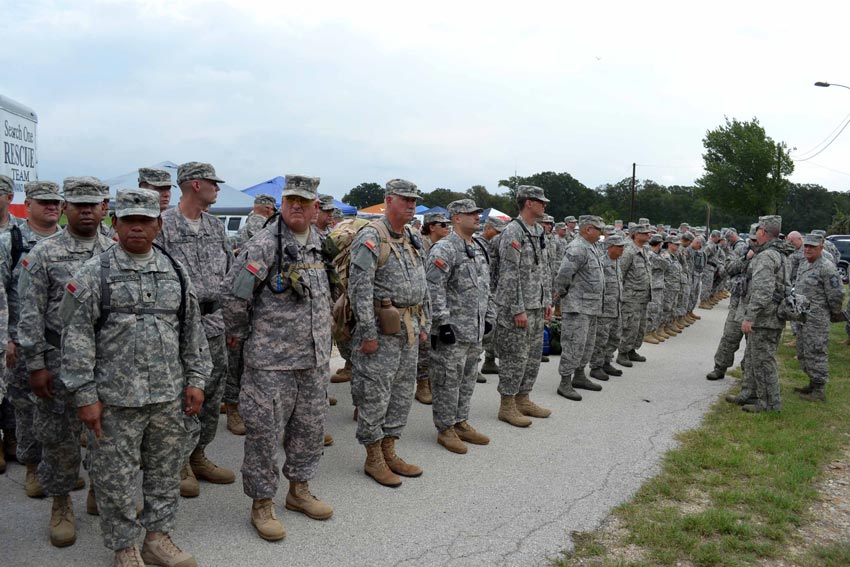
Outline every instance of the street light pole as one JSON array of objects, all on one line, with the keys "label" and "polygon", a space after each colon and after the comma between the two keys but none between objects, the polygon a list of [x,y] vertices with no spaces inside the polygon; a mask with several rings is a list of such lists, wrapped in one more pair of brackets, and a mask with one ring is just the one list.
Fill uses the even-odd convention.
[{"label": "street light pole", "polygon": [[826,82],[822,81],[814,82],[814,86],[821,87],[826,87],[835,86],[845,88],[850,90],[850,86],[839,84]]}]

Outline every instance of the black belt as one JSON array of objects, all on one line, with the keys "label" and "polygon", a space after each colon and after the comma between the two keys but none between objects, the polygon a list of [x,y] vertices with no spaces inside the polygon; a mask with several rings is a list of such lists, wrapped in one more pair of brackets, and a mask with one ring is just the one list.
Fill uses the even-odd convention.
[{"label": "black belt", "polygon": [[48,328],[45,328],[45,339],[47,343],[57,349],[61,349],[61,334],[54,331]]},{"label": "black belt", "polygon": [[200,311],[202,316],[205,316],[216,312],[221,308],[221,304],[217,301],[208,301],[206,302],[199,302]]}]

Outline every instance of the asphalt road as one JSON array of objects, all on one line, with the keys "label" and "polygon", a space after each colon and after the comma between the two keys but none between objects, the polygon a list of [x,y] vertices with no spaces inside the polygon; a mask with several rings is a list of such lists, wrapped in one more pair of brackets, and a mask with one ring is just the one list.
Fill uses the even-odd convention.
[{"label": "asphalt road", "polygon": [[[698,311],[703,319],[663,345],[645,345],[641,350],[648,360],[603,384],[603,391],[583,393],[585,400],[578,403],[556,396],[558,357],[543,365],[532,398],[554,412],[549,419],[536,420],[529,429],[518,429],[496,420],[499,402],[495,376],[475,388],[470,423],[493,439],[487,447],[472,446],[466,455],[453,455],[437,444],[429,408],[414,401],[406,433],[397,447],[402,457],[425,468],[423,477],[405,480],[399,489],[382,488],[362,473],[365,451],[355,442],[348,384],[331,384],[331,392],[341,403],[330,409],[327,429],[337,441],[326,451],[311,489],[336,509],[333,518],[323,523],[284,509],[285,479],[275,500],[287,538],[271,544],[258,538],[248,520],[251,501],[242,493],[241,480],[225,487],[202,483],[200,498],[181,500],[174,540],[205,566],[264,565],[308,566],[329,565],[376,566],[541,566],[570,544],[569,532],[596,528],[613,507],[627,500],[657,469],[662,453],[675,446],[674,434],[697,426],[710,404],[731,385],[729,379],[711,383],[703,377],[713,368],[712,359],[727,311],[726,301],[711,311]],[[23,492],[24,467],[12,462],[0,480],[0,565],[78,566],[112,565],[112,553],[103,546],[97,517],[85,515],[85,490],[73,494],[78,533],[77,544],[65,549],[52,548],[48,541],[49,500],[28,500]],[[218,464],[239,470],[243,439],[228,433],[222,416],[218,436],[207,452]]]}]

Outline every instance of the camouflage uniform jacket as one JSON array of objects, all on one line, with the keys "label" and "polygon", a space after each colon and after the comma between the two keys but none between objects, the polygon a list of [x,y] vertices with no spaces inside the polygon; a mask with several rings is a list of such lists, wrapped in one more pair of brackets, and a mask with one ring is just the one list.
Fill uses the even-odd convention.
[{"label": "camouflage uniform jacket", "polygon": [[798,271],[801,265],[807,262],[803,253],[803,245],[788,256],[786,264],[786,268],[788,280],[792,284],[796,282]]},{"label": "camouflage uniform jacket", "polygon": [[621,276],[623,284],[623,302],[648,303],[651,299],[651,267],[646,248],[637,246],[636,242],[632,241],[626,244],[623,254],[619,260]]},{"label": "camouflage uniform jacket", "polygon": [[501,233],[498,233],[490,242],[490,267],[490,282],[491,296],[495,301],[495,295],[497,288],[499,279],[500,259],[500,251]]},{"label": "camouflage uniform jacket", "polygon": [[4,226],[0,228],[0,234],[4,233],[9,232],[12,226],[16,226],[21,227],[27,224],[26,219],[22,218],[16,217],[10,214],[9,217],[9,222]]},{"label": "camouflage uniform jacket", "polygon": [[[316,228],[311,228],[306,244],[302,246],[287,225],[276,220],[258,233],[245,245],[222,283],[223,312],[228,336],[245,339],[244,352],[245,364],[253,368],[264,370],[302,370],[316,368],[329,362],[331,350],[331,289],[326,265],[321,252],[322,243]],[[304,289],[302,297],[294,290],[290,273],[300,274],[300,284]],[[281,233],[281,265],[279,278],[277,235],[278,228]]]},{"label": "camouflage uniform jacket", "polygon": [[232,265],[234,257],[223,224],[216,217],[202,212],[199,230],[195,233],[177,207],[162,212],[162,228],[155,241],[184,266],[195,288],[202,311],[204,329],[207,337],[217,337],[225,332],[223,316],[220,308],[221,294],[221,283]]},{"label": "camouflage uniform jacket", "polygon": [[9,312],[8,325],[9,340],[18,344],[17,328],[20,312],[18,285],[22,262],[30,250],[40,241],[55,235],[63,230],[57,226],[57,232],[48,236],[42,236],[33,231],[28,223],[18,225],[21,230],[23,243],[23,250],[16,265],[12,266],[12,249],[11,236],[8,231],[0,234],[0,278],[6,291]]},{"label": "camouflage uniform jacket", "polygon": [[844,289],[836,268],[832,263],[821,256],[815,262],[804,261],[800,266],[795,285],[796,293],[804,295],[811,303],[811,311],[810,316],[819,316],[828,319],[830,314],[836,314],[841,312],[844,299]]},{"label": "camouflage uniform jacket", "polygon": [[237,241],[240,248],[242,246],[247,242],[261,230],[266,222],[267,218],[253,212],[251,212],[246,220],[245,224],[239,229]]},{"label": "camouflage uniform jacket", "polygon": [[648,252],[651,268],[651,286],[653,290],[663,290],[665,287],[665,275],[669,268],[669,262],[662,257],[660,253],[651,250]]},{"label": "camouflage uniform jacket", "polygon": [[602,268],[604,273],[604,285],[602,309],[601,317],[619,317],[622,292],[622,283],[619,265],[619,261],[611,259],[605,251],[600,254]]},{"label": "camouflage uniform jacket", "polygon": [[602,305],[605,286],[605,277],[599,251],[596,245],[589,242],[580,236],[572,241],[568,246],[560,266],[555,283],[555,294],[562,299],[561,306],[562,313],[579,313],[592,316],[598,316],[602,314]]},{"label": "camouflage uniform jacket", "polygon": [[547,253],[540,246],[543,229],[539,223],[529,227],[520,216],[507,224],[502,232],[499,247],[499,255],[500,263],[498,284],[495,301],[501,310],[506,310],[513,316],[534,309],[540,309],[551,306],[552,298],[551,286],[552,282]]},{"label": "camouflage uniform jacket", "polygon": [[840,252],[835,244],[832,241],[824,239],[824,249],[828,251],[832,257],[832,261],[834,265],[837,265],[841,258]]},{"label": "camouflage uniform jacket", "polygon": [[[490,303],[489,267],[485,251],[480,242],[467,243],[455,232],[433,245],[427,261],[426,275],[431,303],[432,328],[450,323],[458,342],[480,344],[484,335],[485,320],[493,321],[495,317],[495,310]],[[468,249],[472,250],[473,258],[469,257]]]},{"label": "camouflage uniform jacket", "polygon": [[747,264],[747,277],[749,281],[747,293],[742,304],[744,311],[742,320],[752,322],[754,327],[781,329],[786,324],[777,317],[777,303],[773,300],[777,293],[784,295],[787,284],[785,266],[786,260],[778,249],[781,244],[778,240],[774,239],[759,247],[756,254]]},{"label": "camouflage uniform jacket", "polygon": [[549,258],[549,263],[552,280],[552,284],[554,287],[554,280],[558,273],[565,250],[559,248],[558,243],[561,239],[553,232],[546,235],[546,247],[545,251]]},{"label": "camouflage uniform jacket", "polygon": [[[378,267],[381,237],[377,229],[367,225],[358,232],[351,244],[351,262],[348,289],[352,312],[356,321],[356,331],[363,341],[377,339],[378,332],[374,307],[374,302],[388,297],[397,308],[413,308],[418,312],[418,317],[411,315],[413,326],[411,333],[430,332],[430,303],[425,271],[425,252],[414,248],[411,235],[405,227],[403,234],[395,233],[385,217],[378,221],[384,223],[391,237],[401,241],[389,242],[391,251],[384,265]],[[421,246],[417,238],[416,243]]]},{"label": "camouflage uniform jacket", "polygon": [[675,255],[668,250],[662,249],[659,257],[669,265],[664,273],[664,284],[665,302],[673,302],[681,289],[682,283],[682,266],[676,254]]},{"label": "camouflage uniform jacket", "polygon": [[706,265],[710,265],[714,267],[718,266],[720,255],[720,248],[718,244],[709,239],[708,239],[702,250],[705,257],[705,261]]},{"label": "camouflage uniform jacket", "polygon": [[68,390],[74,393],[77,407],[101,401],[105,404],[122,407],[136,407],[178,399],[187,385],[202,389],[213,368],[201,321],[199,306],[192,282],[182,265],[185,283],[185,314],[181,322],[179,315],[182,293],[180,279],[172,263],[161,251],[154,249],[152,260],[142,267],[118,245],[104,253],[110,263],[106,284],[110,289],[112,311],[98,332],[95,328],[101,318],[102,302],[102,255],[86,261],[67,285],[60,309],[64,321],[61,378]]},{"label": "camouflage uniform jacket", "polygon": [[[29,371],[46,368],[45,353],[55,349],[64,323],[59,313],[59,307],[64,295],[66,285],[84,262],[110,248],[116,243],[98,232],[94,243],[85,243],[77,239],[68,231],[63,232],[39,242],[21,262],[22,270],[19,281],[20,319],[18,326],[18,337]],[[46,336],[49,332],[54,338],[49,341]]]}]

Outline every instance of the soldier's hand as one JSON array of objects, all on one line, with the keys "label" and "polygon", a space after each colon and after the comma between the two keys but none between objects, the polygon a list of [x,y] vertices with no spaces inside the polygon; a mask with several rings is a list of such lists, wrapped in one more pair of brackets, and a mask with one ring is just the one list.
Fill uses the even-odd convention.
[{"label": "soldier's hand", "polygon": [[544,310],[544,320],[548,322],[549,321],[551,320],[554,311],[552,306],[546,306]]},{"label": "soldier's hand", "polygon": [[420,332],[419,335],[419,344],[423,344],[428,338],[428,334],[424,332]]},{"label": "soldier's hand", "polygon": [[5,357],[6,368],[12,369],[16,367],[17,363],[17,352],[15,343],[11,341],[7,342],[7,347]]},{"label": "soldier's hand", "polygon": [[755,251],[751,249],[751,250],[748,251],[746,257],[747,259],[751,259],[755,254]]},{"label": "soldier's hand", "polygon": [[53,383],[53,379],[50,373],[47,369],[40,369],[30,372],[29,378],[29,385],[31,390],[40,398],[52,398],[54,393]]},{"label": "soldier's hand", "polygon": [[199,413],[205,397],[203,390],[199,388],[190,386],[185,389],[185,413],[188,415],[195,415]]},{"label": "soldier's hand", "polygon": [[102,406],[102,401],[97,401],[97,402],[83,406],[78,407],[77,412],[80,420],[89,430],[93,431],[96,438],[101,440],[102,434],[101,424]]},{"label": "soldier's hand", "polygon": [[226,336],[226,343],[227,347],[234,349],[238,348],[239,345],[241,340],[239,337],[231,336]]},{"label": "soldier's hand", "polygon": [[750,321],[743,321],[741,327],[743,333],[748,335],[752,333],[753,325],[754,324]]},{"label": "soldier's hand", "polygon": [[525,312],[514,315],[515,327],[520,328],[527,328],[528,324],[528,320],[527,316]]},{"label": "soldier's hand", "polygon": [[[378,342],[377,338],[372,340],[366,340],[361,342],[360,352],[364,354],[374,354],[378,349]],[[421,339],[421,332],[420,337]]]}]

